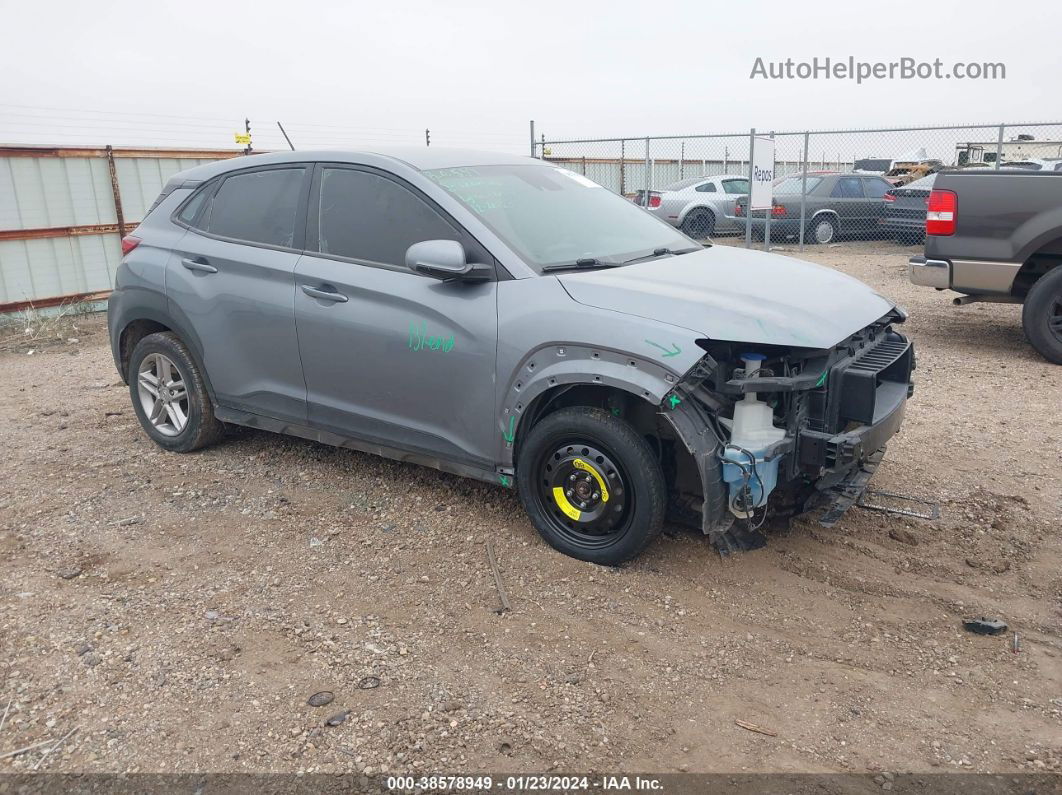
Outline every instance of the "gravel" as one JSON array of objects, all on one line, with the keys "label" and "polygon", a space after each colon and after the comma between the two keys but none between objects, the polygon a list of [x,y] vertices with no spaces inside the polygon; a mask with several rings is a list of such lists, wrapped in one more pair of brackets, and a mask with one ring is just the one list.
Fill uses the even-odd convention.
[{"label": "gravel", "polygon": [[[857,276],[907,306],[918,353],[917,387],[905,425],[873,482],[880,489],[940,501],[942,517],[932,523],[855,509],[830,531],[805,518],[772,533],[767,548],[723,561],[701,535],[675,528],[626,568],[608,569],[564,558],[540,542],[511,491],[304,440],[245,430],[211,449],[185,456],[163,453],[144,437],[115,374],[101,319],[78,319],[77,344],[33,341],[34,356],[12,343],[0,355],[0,479],[0,704],[12,700],[0,752],[75,732],[41,767],[64,772],[279,771],[389,773],[606,770],[870,772],[892,785],[886,770],[1058,770],[1062,762],[1062,540],[1062,370],[1039,359],[1021,337],[1019,307],[987,304],[953,308],[945,295],[907,285],[904,264],[912,248],[876,255],[877,243],[808,250],[805,257]],[[1010,652],[1010,638],[966,634],[960,622],[967,615],[999,616],[1022,636],[1022,652]],[[491,538],[513,610],[497,616],[497,590],[483,549]],[[306,699],[327,689],[344,717],[334,726]],[[0,761],[0,770],[27,771],[41,755],[33,752]],[[735,721],[770,727],[774,737],[743,730]]]}]

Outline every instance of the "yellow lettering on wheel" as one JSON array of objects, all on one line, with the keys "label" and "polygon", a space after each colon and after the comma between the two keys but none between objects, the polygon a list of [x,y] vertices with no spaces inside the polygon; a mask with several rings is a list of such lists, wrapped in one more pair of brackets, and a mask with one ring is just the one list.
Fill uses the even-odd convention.
[{"label": "yellow lettering on wheel", "polygon": [[573,520],[578,521],[581,517],[581,512],[576,509],[568,500],[563,488],[554,486],[553,493],[556,503],[563,513]]},{"label": "yellow lettering on wheel", "polygon": [[608,502],[609,498],[608,490],[604,480],[597,470],[582,460],[583,459],[576,458],[573,463],[574,467],[589,472],[597,482],[599,486],[601,494],[601,498],[603,502]]}]

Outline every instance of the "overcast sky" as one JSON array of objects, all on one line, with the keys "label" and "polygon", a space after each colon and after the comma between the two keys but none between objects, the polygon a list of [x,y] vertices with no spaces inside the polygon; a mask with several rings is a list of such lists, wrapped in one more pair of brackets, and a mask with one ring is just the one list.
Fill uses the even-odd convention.
[{"label": "overcast sky", "polygon": [[[299,147],[423,142],[424,128],[432,129],[432,144],[527,150],[529,119],[550,138],[784,129],[1051,120],[1062,116],[1058,89],[1062,58],[1053,43],[1062,30],[1062,4],[1052,0],[1005,4],[967,0],[963,3],[767,1],[505,3],[452,0],[400,2],[207,2],[81,1],[27,2],[2,1],[5,33],[0,56],[0,142],[85,143],[229,147],[245,115],[251,118],[257,148],[281,146],[275,120],[283,121]],[[871,61],[913,58],[1004,63],[1006,80],[885,80],[858,84],[835,80],[749,80],[756,57],[771,60],[851,57]]]}]

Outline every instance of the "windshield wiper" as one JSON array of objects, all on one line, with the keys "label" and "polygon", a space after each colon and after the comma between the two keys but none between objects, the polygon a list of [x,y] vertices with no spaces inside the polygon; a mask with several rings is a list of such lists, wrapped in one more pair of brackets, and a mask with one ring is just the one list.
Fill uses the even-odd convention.
[{"label": "windshield wiper", "polygon": [[575,269],[610,268],[617,267],[621,264],[606,262],[593,258],[583,258],[570,263],[560,263],[543,266],[540,271],[546,272]]},{"label": "windshield wiper", "polygon": [[665,247],[654,249],[652,253],[643,255],[624,261],[623,265],[657,257],[668,255],[678,255],[688,253],[698,250],[700,248],[688,248],[675,250]]}]

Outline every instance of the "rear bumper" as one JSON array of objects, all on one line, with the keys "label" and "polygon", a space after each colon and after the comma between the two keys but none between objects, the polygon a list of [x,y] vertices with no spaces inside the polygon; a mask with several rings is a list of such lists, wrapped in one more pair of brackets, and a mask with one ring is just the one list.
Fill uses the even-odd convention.
[{"label": "rear bumper", "polygon": [[888,232],[897,233],[915,233],[924,234],[925,230],[925,219],[885,216],[881,223],[883,228]]},{"label": "rear bumper", "polygon": [[[770,229],[772,238],[792,237],[799,236],[800,224],[799,218],[772,218],[770,222]],[[759,232],[765,232],[767,224],[765,218],[753,216],[751,220],[751,227]],[[744,228],[747,221],[744,216],[735,216],[735,220]]]},{"label": "rear bumper", "polygon": [[951,287],[951,263],[945,260],[935,260],[919,255],[910,258],[908,263],[909,279],[915,285],[944,289]]}]

